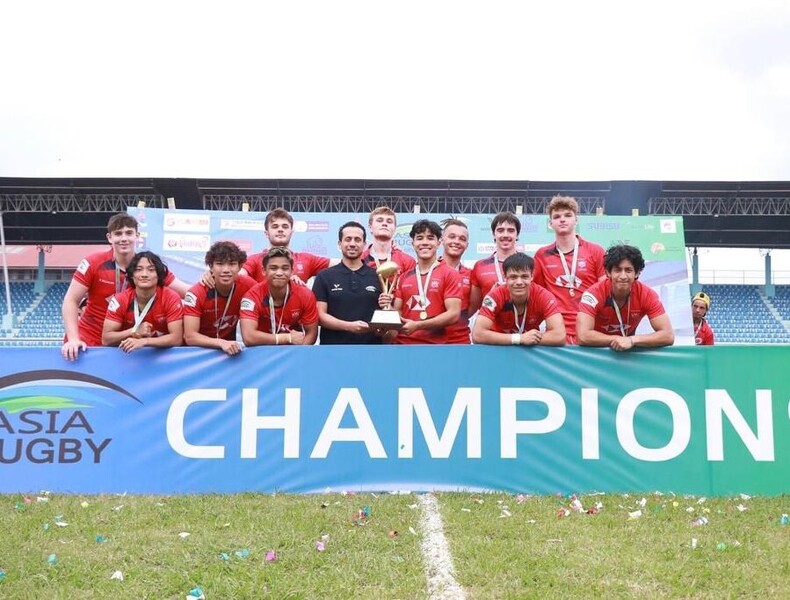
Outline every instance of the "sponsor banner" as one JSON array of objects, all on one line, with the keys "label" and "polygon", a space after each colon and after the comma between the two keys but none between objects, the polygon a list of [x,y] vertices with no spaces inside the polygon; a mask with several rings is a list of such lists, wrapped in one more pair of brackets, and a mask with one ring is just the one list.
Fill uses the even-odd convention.
[{"label": "sponsor banner", "polygon": [[197,232],[202,233],[208,233],[210,230],[210,216],[206,213],[191,211],[182,211],[178,212],[166,211],[163,217],[163,231]]},{"label": "sponsor banner", "polygon": [[605,349],[500,347],[379,347],[376,363],[387,368],[371,367],[366,347],[249,348],[236,357],[198,348],[145,349],[126,355],[113,348],[91,348],[75,364],[53,360],[53,349],[4,349],[0,372],[0,493],[51,491],[75,493],[321,492],[327,490],[500,490],[539,494],[662,490],[707,495],[790,493],[790,382],[783,375],[789,351],[782,347],[694,347],[618,353]]},{"label": "sponsor banner", "polygon": [[[595,216],[581,215],[577,228],[581,236],[606,248],[613,244],[630,244],[640,248],[648,265],[639,279],[658,292],[676,331],[677,344],[693,344],[693,327],[691,319],[689,286],[682,217],[648,216]],[[212,242],[220,240],[251,240],[242,248],[249,254],[268,248],[268,241],[263,231],[266,212],[198,211],[129,207],[128,212],[137,218],[145,235],[142,240],[142,248],[160,252],[165,263],[184,282],[193,283],[199,280],[205,269],[205,253]],[[368,222],[368,213],[294,213],[294,232],[290,244],[291,250],[340,259],[336,231],[347,221]],[[395,241],[402,250],[413,255],[409,231],[416,220],[426,218],[441,222],[449,217],[459,218],[467,224],[469,232],[469,245],[463,260],[470,268],[476,260],[490,255],[495,249],[490,225],[493,214],[465,215],[399,213]],[[517,247],[532,255],[539,247],[553,242],[554,237],[546,215],[519,215],[521,230]],[[183,221],[210,218],[209,236],[177,235],[166,230],[166,220],[172,215],[183,215]],[[638,332],[649,331],[649,324],[645,319]]]}]

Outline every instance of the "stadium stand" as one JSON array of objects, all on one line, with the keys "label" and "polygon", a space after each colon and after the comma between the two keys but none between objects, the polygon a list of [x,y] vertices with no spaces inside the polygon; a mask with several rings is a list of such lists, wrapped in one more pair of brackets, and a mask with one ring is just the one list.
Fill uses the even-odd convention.
[{"label": "stadium stand", "polygon": [[[709,321],[714,330],[717,343],[790,344],[790,334],[782,321],[790,322],[790,286],[776,286],[776,298],[767,299],[761,290],[762,286],[748,285],[719,285],[702,286],[712,299],[713,306],[708,316]],[[60,346],[64,333],[61,314],[61,305],[69,282],[55,282],[49,283],[44,294],[35,294],[33,282],[12,282],[11,287],[12,305],[17,316],[17,326],[12,330],[0,329],[0,346],[16,345],[35,346]],[[6,308],[5,295],[0,295],[0,308],[5,314]]]},{"label": "stadium stand", "polygon": [[[761,286],[747,285],[705,285],[704,290],[711,296],[712,306],[707,318],[715,333],[717,343],[758,343],[781,344],[790,343],[790,335],[782,322],[781,311],[773,302],[765,297],[760,290]],[[790,302],[790,290],[784,292]]]}]

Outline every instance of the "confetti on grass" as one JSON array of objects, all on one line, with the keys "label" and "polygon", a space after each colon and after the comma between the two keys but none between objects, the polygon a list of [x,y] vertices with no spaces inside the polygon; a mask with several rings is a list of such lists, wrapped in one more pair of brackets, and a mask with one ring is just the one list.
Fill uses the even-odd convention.
[{"label": "confetti on grass", "polygon": [[270,550],[266,553],[265,558],[266,562],[275,562],[278,558],[277,554],[274,550]]},{"label": "confetti on grass", "polygon": [[110,577],[111,580],[114,580],[123,581],[124,579],[123,573],[119,570],[115,570]]}]

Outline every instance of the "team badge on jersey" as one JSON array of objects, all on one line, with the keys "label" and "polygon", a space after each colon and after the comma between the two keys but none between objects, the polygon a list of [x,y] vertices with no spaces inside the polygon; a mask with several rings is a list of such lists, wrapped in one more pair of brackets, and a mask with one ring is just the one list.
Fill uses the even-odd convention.
[{"label": "team badge on jersey", "polygon": [[84,275],[87,271],[90,265],[87,259],[82,259],[78,266],[76,270],[80,273]]},{"label": "team badge on jersey", "polygon": [[116,312],[120,305],[118,301],[115,297],[111,297],[109,301],[108,310],[108,311],[112,312]]},{"label": "team badge on jersey", "polygon": [[490,296],[486,295],[482,302],[482,306],[486,308],[491,311],[495,311],[496,307],[496,303],[494,299]]},{"label": "team badge on jersey", "polygon": [[243,298],[240,305],[240,310],[246,311],[250,311],[254,310],[255,306],[255,302],[252,300],[248,298]]},{"label": "team badge on jersey", "polygon": [[596,297],[592,294],[586,291],[582,296],[581,303],[585,304],[593,308],[597,308],[598,301]]},{"label": "team badge on jersey", "polygon": [[182,302],[184,306],[195,307],[197,303],[197,299],[195,295],[191,292],[187,292]]}]

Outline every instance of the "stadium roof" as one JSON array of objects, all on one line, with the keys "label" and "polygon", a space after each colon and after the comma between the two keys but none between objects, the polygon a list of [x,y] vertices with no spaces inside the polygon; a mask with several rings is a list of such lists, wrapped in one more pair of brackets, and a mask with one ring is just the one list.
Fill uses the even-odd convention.
[{"label": "stadium roof", "polygon": [[423,212],[478,213],[520,209],[526,214],[542,213],[550,197],[557,193],[576,196],[584,213],[593,215],[598,208],[611,215],[631,215],[633,208],[644,214],[683,215],[688,246],[790,248],[790,182],[705,182],[615,181],[575,182],[418,180],[327,180],[111,178],[0,178],[0,205],[8,244],[78,244],[103,243],[108,216],[144,201],[148,207],[166,208],[170,197],[178,208],[201,210],[240,210],[245,203],[252,211],[267,211],[279,205],[294,211],[335,212],[366,212],[383,203],[398,211],[409,212],[418,204]]}]

